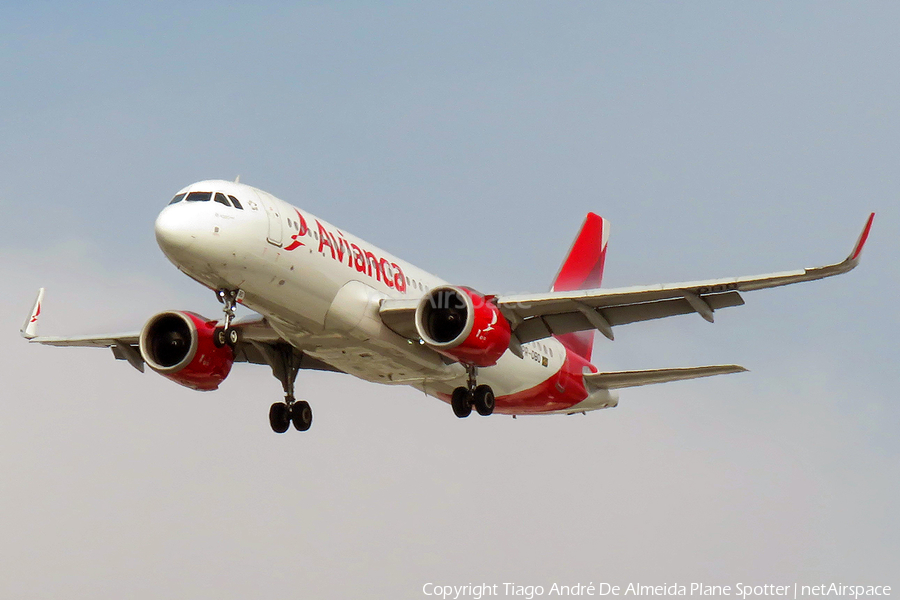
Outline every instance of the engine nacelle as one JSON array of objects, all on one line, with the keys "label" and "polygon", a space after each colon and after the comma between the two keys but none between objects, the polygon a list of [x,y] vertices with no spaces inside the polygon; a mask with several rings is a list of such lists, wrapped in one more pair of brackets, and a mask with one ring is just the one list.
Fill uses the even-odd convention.
[{"label": "engine nacelle", "polygon": [[216,323],[192,312],[178,311],[166,311],[151,317],[145,325],[140,336],[140,351],[145,362],[155,371],[181,385],[197,390],[206,391],[215,390],[228,375],[234,362],[234,354],[229,346],[217,347],[214,342],[214,332]]},{"label": "engine nacelle", "polygon": [[433,289],[420,301],[416,311],[416,326],[418,334],[426,344],[441,353],[463,363],[482,367],[493,366],[508,348],[511,336],[510,325],[495,304],[481,294],[468,288],[453,286],[442,286]]}]

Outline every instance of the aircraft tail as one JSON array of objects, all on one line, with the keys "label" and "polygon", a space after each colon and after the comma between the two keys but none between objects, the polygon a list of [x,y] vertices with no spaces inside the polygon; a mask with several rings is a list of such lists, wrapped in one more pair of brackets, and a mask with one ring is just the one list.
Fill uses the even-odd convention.
[{"label": "aircraft tail", "polygon": [[[601,285],[605,261],[609,232],[609,222],[594,213],[588,213],[579,233],[557,275],[550,291],[567,291],[597,288]],[[571,350],[590,362],[595,331],[591,330],[558,335],[558,339]]]}]

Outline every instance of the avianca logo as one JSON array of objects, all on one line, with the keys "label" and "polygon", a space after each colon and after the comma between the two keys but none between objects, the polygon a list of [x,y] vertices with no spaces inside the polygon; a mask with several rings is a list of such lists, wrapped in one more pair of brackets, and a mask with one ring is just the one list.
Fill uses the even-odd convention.
[{"label": "avianca logo", "polygon": [[[327,246],[333,259],[355,269],[359,272],[384,283],[388,287],[401,292],[406,292],[407,287],[405,275],[399,265],[360,247],[356,244],[345,239],[342,233],[338,230],[336,235],[326,229],[320,221],[316,220],[319,244],[318,251],[323,254]],[[301,216],[301,231],[306,232],[307,230]],[[290,250],[297,246],[293,243],[285,250]]]},{"label": "avianca logo", "polygon": [[291,236],[292,241],[290,245],[286,246],[283,250],[291,251],[305,244],[297,239],[304,236],[309,232],[305,219],[299,211],[295,209],[298,219],[298,232]]},{"label": "avianca logo", "polygon": [[41,312],[41,305],[42,304],[38,303],[35,312],[30,321],[30,323],[36,323]]}]

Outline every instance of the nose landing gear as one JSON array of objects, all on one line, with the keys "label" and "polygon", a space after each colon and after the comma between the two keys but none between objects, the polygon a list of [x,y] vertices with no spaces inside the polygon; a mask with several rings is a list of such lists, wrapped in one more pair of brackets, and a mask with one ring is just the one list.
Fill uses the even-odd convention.
[{"label": "nose landing gear", "polygon": [[216,328],[214,332],[214,342],[217,347],[229,346],[234,350],[240,341],[240,331],[231,327],[232,322],[235,316],[235,311],[239,290],[232,290],[220,289],[216,291],[217,298],[223,305],[223,312],[225,313],[224,326],[220,328]]},{"label": "nose landing gear", "polygon": [[495,398],[492,388],[487,385],[476,385],[477,368],[471,365],[466,365],[468,376],[467,386],[454,389],[451,399],[451,406],[454,413],[458,418],[464,418],[470,415],[473,406],[480,415],[487,416],[492,415],[495,405]]}]

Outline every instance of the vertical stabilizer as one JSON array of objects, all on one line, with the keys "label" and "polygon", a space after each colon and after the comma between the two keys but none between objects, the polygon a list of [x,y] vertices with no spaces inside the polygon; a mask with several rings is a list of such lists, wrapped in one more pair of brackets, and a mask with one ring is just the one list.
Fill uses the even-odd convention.
[{"label": "vertical stabilizer", "polygon": [[[550,291],[567,291],[597,288],[601,285],[605,261],[609,232],[609,222],[594,213],[588,213],[579,233],[568,254],[552,286]],[[571,350],[587,360],[591,359],[594,336],[595,331],[591,330],[560,335],[556,337]]]}]

